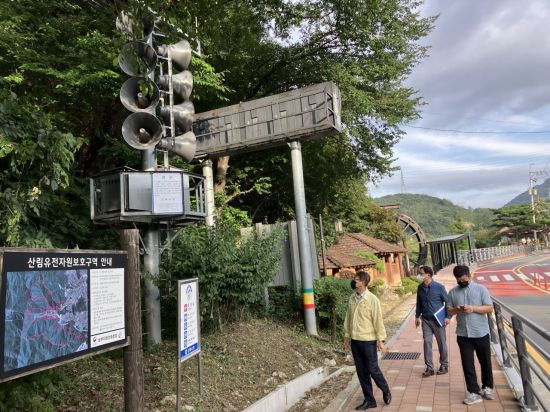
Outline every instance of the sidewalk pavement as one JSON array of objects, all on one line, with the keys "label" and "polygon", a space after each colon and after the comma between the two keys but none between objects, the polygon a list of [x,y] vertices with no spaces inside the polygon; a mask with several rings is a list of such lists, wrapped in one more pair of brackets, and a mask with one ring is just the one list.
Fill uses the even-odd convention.
[{"label": "sidewalk pavement", "polygon": [[[453,317],[450,324],[447,328],[447,341],[449,348],[449,373],[444,375],[423,378],[422,373],[425,368],[423,357],[423,342],[421,328],[415,329],[414,315],[409,317],[401,333],[387,349],[392,352],[419,352],[420,356],[415,360],[380,360],[380,366],[387,380],[392,392],[392,403],[386,407],[382,399],[382,393],[373,382],[374,392],[378,407],[368,411],[431,412],[463,411],[472,412],[522,411],[508,384],[504,373],[493,354],[492,359],[495,400],[483,400],[483,402],[468,406],[462,403],[466,393],[466,389],[456,337],[456,318]],[[433,279],[445,285],[447,291],[456,285],[451,266],[439,271]],[[362,403],[364,398],[360,387],[348,400],[341,411],[354,411],[356,406]],[[437,344],[434,338],[433,349],[434,368],[439,369],[439,358]],[[476,367],[479,382],[481,375],[478,363],[476,359]]]}]

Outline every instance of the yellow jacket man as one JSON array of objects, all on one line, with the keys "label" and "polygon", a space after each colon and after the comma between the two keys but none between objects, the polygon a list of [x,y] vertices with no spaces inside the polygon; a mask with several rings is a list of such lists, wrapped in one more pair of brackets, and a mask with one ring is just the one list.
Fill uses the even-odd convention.
[{"label": "yellow jacket man", "polygon": [[378,407],[373,392],[371,377],[383,393],[384,404],[389,405],[391,401],[391,393],[387,382],[378,365],[377,347],[384,352],[384,341],[386,334],[380,303],[377,297],[368,290],[367,286],[370,281],[370,277],[365,271],[358,271],[351,286],[356,290],[350,297],[344,325],[344,349],[348,350],[351,342],[351,349],[355,363],[358,376],[364,396],[364,402],[357,406],[355,410],[364,410]]}]

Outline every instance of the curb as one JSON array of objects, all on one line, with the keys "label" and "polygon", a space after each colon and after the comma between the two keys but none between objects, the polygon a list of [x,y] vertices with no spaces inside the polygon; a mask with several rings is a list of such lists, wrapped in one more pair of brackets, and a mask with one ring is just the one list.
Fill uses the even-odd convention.
[{"label": "curb", "polygon": [[306,392],[322,384],[328,380],[339,375],[349,367],[345,366],[333,371],[334,368],[328,367],[319,367],[303,374],[290,381],[280,385],[265,396],[243,410],[243,412],[266,412],[286,410],[290,408],[304,396]]}]

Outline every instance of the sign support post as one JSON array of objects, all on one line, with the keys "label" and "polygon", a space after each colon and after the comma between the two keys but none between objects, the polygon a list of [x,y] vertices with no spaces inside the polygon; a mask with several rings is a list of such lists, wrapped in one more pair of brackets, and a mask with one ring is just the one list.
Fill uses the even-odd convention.
[{"label": "sign support post", "polygon": [[309,335],[317,335],[314,298],[313,287],[313,274],[307,225],[305,194],[303,175],[302,158],[301,145],[299,141],[293,141],[289,143],[291,151],[291,157],[293,180],[295,204],[298,238],[300,263],[303,297],[303,303],[306,332]]},{"label": "sign support post", "polygon": [[124,357],[124,389],[125,411],[130,412],[140,412],[144,410],[144,380],[141,321],[141,301],[139,267],[140,263],[139,254],[139,231],[136,229],[126,229],[121,231],[121,247],[127,251],[128,261],[127,276],[125,284],[126,304],[126,320],[127,332],[131,344],[123,349]]},{"label": "sign support post", "polygon": [[202,393],[201,349],[200,342],[200,318],[199,301],[198,278],[178,280],[178,349],[177,372],[177,392],[176,411],[181,411],[181,388],[182,362],[194,356],[197,356],[198,382],[199,393]]}]

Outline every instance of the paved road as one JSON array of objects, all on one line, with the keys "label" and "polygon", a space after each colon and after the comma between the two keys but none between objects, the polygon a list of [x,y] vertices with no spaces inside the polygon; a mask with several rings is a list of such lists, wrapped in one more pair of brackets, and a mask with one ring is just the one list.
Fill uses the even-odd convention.
[{"label": "paved road", "polygon": [[[538,325],[545,330],[550,330],[550,254],[532,255],[524,258],[506,262],[497,263],[482,267],[474,272],[474,277],[477,282],[487,287],[491,295],[510,307],[514,310]],[[550,354],[550,343],[532,331],[526,329],[527,334],[531,337]],[[546,362],[545,369],[550,373],[550,364]]]}]

